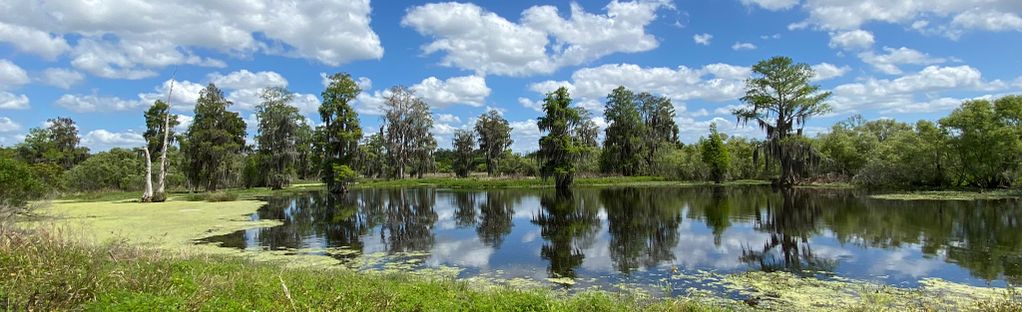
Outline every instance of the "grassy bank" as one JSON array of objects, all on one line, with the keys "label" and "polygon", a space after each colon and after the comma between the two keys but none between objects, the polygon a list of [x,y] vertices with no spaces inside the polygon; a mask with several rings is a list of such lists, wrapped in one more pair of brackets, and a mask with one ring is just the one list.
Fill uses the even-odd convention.
[{"label": "grassy bank", "polygon": [[0,227],[0,284],[0,310],[175,311],[179,310],[240,311],[539,311],[729,311],[758,309],[800,311],[812,310],[855,311],[955,310],[960,311],[1022,311],[1017,294],[998,290],[974,289],[944,282],[934,282],[919,290],[838,282],[827,282],[795,277],[789,274],[754,273],[730,276],[725,279],[752,296],[750,300],[740,301],[716,298],[696,293],[689,297],[660,299],[595,291],[585,291],[572,295],[548,289],[487,286],[449,279],[438,279],[399,273],[358,272],[335,267],[295,268],[270,261],[255,261],[225,255],[187,254],[121,244],[96,244],[68,239],[52,232],[13,230]]},{"label": "grassy bank", "polygon": [[254,262],[227,256],[189,256],[163,251],[115,245],[94,245],[66,240],[50,233],[0,230],[0,306],[0,310],[35,310],[170,311],[177,310],[254,311],[322,310],[327,311],[625,311],[635,310],[656,311],[710,311],[722,309],[685,300],[645,301],[631,297],[592,292],[571,296],[561,296],[547,290],[517,290],[506,288],[480,289],[454,280],[432,280],[397,274],[362,273],[340,269],[291,269],[267,262]]}]

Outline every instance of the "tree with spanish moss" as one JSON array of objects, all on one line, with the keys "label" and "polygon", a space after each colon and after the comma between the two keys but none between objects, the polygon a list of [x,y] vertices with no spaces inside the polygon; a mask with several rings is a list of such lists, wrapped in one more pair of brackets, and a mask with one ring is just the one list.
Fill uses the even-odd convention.
[{"label": "tree with spanish moss", "polygon": [[547,94],[544,100],[543,108],[545,115],[538,119],[538,128],[548,134],[540,138],[539,143],[540,147],[539,154],[542,163],[540,174],[544,179],[552,177],[555,179],[556,188],[560,191],[567,191],[573,181],[576,170],[576,164],[584,153],[586,147],[576,135],[576,129],[584,122],[579,110],[571,106],[571,99],[568,91],[565,87],[561,87],[556,90]]},{"label": "tree with spanish moss", "polygon": [[454,134],[453,144],[454,150],[453,170],[458,177],[467,177],[471,171],[475,154],[475,145],[476,145],[474,133],[466,130],[457,130]]},{"label": "tree with spanish moss", "polygon": [[433,121],[428,104],[406,87],[397,86],[390,89],[384,103],[384,133],[386,152],[392,172],[392,176],[396,178],[404,178],[410,168],[411,173],[420,177],[434,167],[433,154],[436,148],[436,141],[431,132]]},{"label": "tree with spanish moss", "polygon": [[661,152],[669,147],[681,145],[678,136],[679,130],[675,120],[676,115],[674,107],[670,99],[663,96],[652,95],[646,91],[635,95],[640,117],[643,123],[642,132],[641,149],[647,173],[653,175],[662,174],[663,168],[658,168],[657,162]]},{"label": "tree with spanish moss", "polygon": [[260,163],[260,167],[264,169],[265,184],[273,189],[281,189],[290,185],[296,174],[295,165],[298,159],[298,137],[301,126],[305,122],[297,107],[290,105],[294,98],[294,94],[285,88],[281,87],[264,88],[261,95],[262,101],[256,108],[256,113],[258,120],[258,133],[256,137]]},{"label": "tree with spanish moss", "polygon": [[810,84],[815,73],[809,65],[802,63],[795,63],[789,57],[775,57],[757,63],[752,69],[754,76],[746,81],[746,95],[739,99],[747,106],[732,111],[740,123],[755,122],[762,129],[766,131],[766,139],[761,147],[767,159],[779,162],[782,176],[775,182],[783,187],[798,184],[807,175],[810,167],[819,162],[819,154],[802,134],[805,123],[808,119],[829,112],[831,107],[825,102],[830,96],[831,92],[820,92],[820,86]]},{"label": "tree with spanish moss", "polygon": [[498,163],[501,157],[510,147],[513,142],[511,138],[511,128],[508,121],[502,117],[499,111],[492,109],[480,116],[475,125],[475,129],[479,139],[479,147],[483,154],[486,160],[487,170],[487,175],[492,176],[497,173]]},{"label": "tree with spanish moss", "polygon": [[604,114],[609,124],[606,128],[600,162],[601,171],[605,173],[614,173],[629,176],[637,175],[643,161],[641,150],[645,129],[639,112],[634,93],[620,85],[608,95]]},{"label": "tree with spanish moss", "polygon": [[357,113],[351,104],[362,90],[348,73],[338,73],[329,77],[330,83],[321,94],[323,101],[318,110],[323,124],[317,131],[317,141],[323,155],[321,159],[321,173],[323,181],[327,184],[329,191],[333,193],[342,193],[347,191],[347,185],[357,177],[354,170],[356,158],[358,153],[358,142],[363,137]]},{"label": "tree with spanish moss", "polygon": [[221,90],[211,82],[201,91],[194,109],[194,119],[184,136],[181,147],[185,160],[184,164],[186,176],[193,187],[201,186],[207,191],[214,191],[228,184],[235,169],[232,163],[232,157],[241,153],[245,146],[246,124],[238,113],[226,110],[233,103],[227,99]]}]

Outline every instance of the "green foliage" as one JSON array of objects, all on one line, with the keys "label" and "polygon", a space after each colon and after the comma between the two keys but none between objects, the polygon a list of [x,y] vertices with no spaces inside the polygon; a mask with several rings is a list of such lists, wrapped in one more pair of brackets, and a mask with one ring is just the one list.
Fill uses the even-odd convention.
[{"label": "green foliage", "polygon": [[661,150],[667,148],[680,145],[678,137],[678,128],[674,120],[675,116],[675,109],[669,98],[661,96],[656,96],[646,92],[642,92],[635,96],[638,103],[640,116],[643,122],[642,145],[642,153],[645,160],[646,174],[651,175],[655,175],[660,171],[656,166],[656,157],[661,154]]},{"label": "green foliage", "polygon": [[381,132],[377,132],[364,139],[359,148],[357,167],[359,171],[363,176],[371,178],[384,178],[391,170],[389,166],[386,154],[386,142]]},{"label": "green foliage", "polygon": [[[472,132],[464,130],[457,130],[454,134],[453,144],[454,150],[452,169],[458,177],[467,177],[471,171],[475,154],[475,138]],[[496,159],[499,155],[495,157],[493,162],[488,162],[488,170],[489,168],[489,164],[496,164]],[[482,152],[488,153],[487,149]],[[496,168],[491,168],[495,171],[496,171]]]},{"label": "green foliage", "polygon": [[267,177],[264,166],[267,162],[263,159],[266,155],[258,153],[252,153],[244,156],[244,167],[242,173],[242,182],[244,187],[248,188],[259,187],[263,187],[267,185]]},{"label": "green foliage", "polygon": [[990,188],[1011,186],[1019,176],[1019,171],[1022,164],[1022,96],[1007,96],[994,101],[982,100],[974,100],[965,102],[948,116],[940,120],[940,124],[949,135],[948,141],[961,165],[954,173],[954,178],[958,184]]},{"label": "green foliage", "polygon": [[47,188],[54,189],[60,189],[61,185],[60,175],[88,157],[88,148],[78,147],[79,140],[77,128],[73,120],[67,118],[59,117],[55,119],[48,119],[46,128],[34,128],[30,130],[24,141],[16,146],[17,157],[31,165],[34,176],[44,183]]},{"label": "green foliage", "polygon": [[119,148],[115,148],[108,151],[95,154],[61,175],[62,184],[65,189],[72,192],[119,191],[136,191],[141,190],[143,179],[142,175],[144,155],[138,152]]},{"label": "green foliage", "polygon": [[485,157],[488,175],[492,176],[498,172],[499,162],[501,157],[510,147],[513,142],[510,135],[512,130],[507,120],[496,110],[489,110],[488,112],[480,116],[475,125],[475,130],[478,135],[479,141],[479,148]]},{"label": "green foliage", "polygon": [[702,161],[708,165],[710,169],[712,179],[717,183],[721,183],[727,178],[727,174],[730,166],[730,156],[726,145],[717,130],[716,123],[710,125],[710,133],[709,138],[702,143]]},{"label": "green foliage", "polygon": [[754,162],[753,157],[761,143],[757,141],[735,136],[731,136],[726,141],[726,148],[729,152],[731,161],[729,166],[730,170],[728,176],[734,179],[741,180],[756,179],[760,178],[761,173],[759,169],[760,165]]},{"label": "green foliage", "polygon": [[523,156],[517,153],[506,151],[501,157],[502,160],[498,169],[500,175],[521,177],[532,176],[539,176],[539,168],[538,161],[535,157]]},{"label": "green foliage", "polygon": [[580,111],[570,106],[572,101],[566,87],[560,87],[555,91],[548,93],[544,101],[543,107],[545,115],[538,118],[538,128],[548,133],[539,140],[540,149],[539,156],[542,162],[540,173],[544,179],[554,176],[556,187],[560,190],[566,190],[572,183],[576,170],[576,165],[579,159],[584,155],[586,147],[576,135],[576,128],[583,123]]},{"label": "green foliage", "polygon": [[335,183],[342,185],[348,185],[353,182],[358,178],[358,174],[352,168],[347,165],[335,165],[332,169],[335,179]]},{"label": "green foliage", "polygon": [[184,200],[189,201],[196,201],[219,202],[227,202],[234,201],[238,200],[239,196],[237,193],[220,190],[220,191],[209,192],[199,193],[193,193],[187,194],[184,198]]},{"label": "green foliage", "polygon": [[223,92],[212,83],[201,91],[194,109],[194,118],[185,135],[182,145],[182,150],[185,160],[185,174],[193,187],[202,187],[208,191],[213,191],[227,185],[239,166],[235,164],[237,156],[244,146],[245,131],[246,127],[245,123],[238,113],[226,110],[232,103],[225,98]]},{"label": "green foliage", "polygon": [[619,86],[608,95],[604,114],[608,124],[605,134],[600,162],[601,173],[614,173],[626,176],[631,176],[639,174],[641,165],[644,160],[641,151],[644,142],[645,127],[639,113],[639,105],[634,94],[623,86]]},{"label": "green foliage", "polygon": [[17,213],[23,210],[29,200],[36,199],[44,195],[45,187],[43,183],[33,175],[33,169],[26,163],[10,157],[1,157],[0,162],[0,200],[0,218],[11,213]]},{"label": "green foliage", "polygon": [[[156,100],[152,106],[144,112],[144,116],[146,125],[146,130],[143,134],[143,138],[148,142],[148,146],[151,154],[151,158],[154,164],[158,161],[163,145],[164,131],[170,131],[168,138],[169,150],[174,143],[177,135],[173,129],[179,125],[178,116],[170,113],[170,106],[162,100]],[[169,123],[169,127],[163,127]]]},{"label": "green foliage", "polygon": [[258,119],[258,131],[256,138],[262,162],[261,166],[264,171],[266,184],[273,189],[280,189],[289,186],[295,175],[295,166],[298,156],[297,148],[299,131],[305,121],[298,109],[290,104],[294,97],[293,93],[282,87],[271,87],[263,90],[261,96],[263,102],[256,107],[256,115]]},{"label": "green foliage", "polygon": [[355,165],[356,156],[359,151],[358,142],[363,137],[357,113],[351,104],[362,90],[348,73],[338,73],[330,76],[330,83],[322,93],[323,101],[319,109],[320,116],[323,122],[316,139],[323,155],[321,159],[322,177],[331,192],[338,193],[347,191],[347,178],[335,176],[336,170],[339,166],[351,167]]},{"label": "green foliage", "polygon": [[774,57],[760,62],[753,66],[754,77],[747,80],[746,95],[739,99],[748,106],[732,111],[740,122],[755,121],[760,128],[766,131],[767,142],[762,146],[767,157],[780,163],[782,173],[778,183],[785,186],[797,184],[808,174],[808,170],[820,157],[811,145],[800,139],[806,120],[812,117],[824,114],[830,111],[830,107],[825,102],[830,96],[831,92],[819,92],[820,86],[809,84],[815,74],[809,65],[802,63],[795,64],[789,57]]},{"label": "green foliage", "polygon": [[314,142],[315,136],[315,130],[307,123],[301,123],[296,132],[296,160],[295,167],[298,178],[302,180],[311,180],[319,178],[319,170],[320,166],[318,160],[319,156],[315,149],[316,143]]}]

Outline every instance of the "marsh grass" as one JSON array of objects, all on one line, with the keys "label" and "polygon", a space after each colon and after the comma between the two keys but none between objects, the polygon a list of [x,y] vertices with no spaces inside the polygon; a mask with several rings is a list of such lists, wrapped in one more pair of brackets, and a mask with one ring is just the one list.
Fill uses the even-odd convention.
[{"label": "marsh grass", "polygon": [[599,292],[586,292],[570,296],[543,289],[521,290],[506,288],[479,290],[466,283],[447,279],[431,279],[396,273],[369,273],[338,269],[312,269],[290,268],[270,262],[256,262],[228,256],[206,255],[187,255],[131,246],[120,243],[92,244],[65,238],[59,231],[38,230],[28,231],[2,226],[0,230],[0,297],[0,310],[91,310],[148,311],[152,310],[289,311],[327,310],[332,311],[702,311],[715,311],[724,309],[685,300],[639,302],[628,297]]}]

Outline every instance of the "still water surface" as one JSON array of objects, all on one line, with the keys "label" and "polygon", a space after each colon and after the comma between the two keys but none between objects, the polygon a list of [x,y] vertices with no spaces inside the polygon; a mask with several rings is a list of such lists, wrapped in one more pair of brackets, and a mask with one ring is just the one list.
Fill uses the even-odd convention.
[{"label": "still water surface", "polygon": [[[914,288],[922,278],[934,277],[978,286],[1016,284],[1022,280],[1022,201],[878,201],[855,191],[815,190],[775,191],[768,187],[641,187],[576,189],[570,194],[558,194],[552,190],[458,191],[426,188],[357,190],[343,197],[314,193],[272,198],[250,218],[280,220],[284,225],[252,229],[206,238],[199,241],[257,252],[263,250],[288,250],[334,257],[339,263],[363,269],[380,269],[394,261],[416,268],[461,267],[460,276],[522,277],[542,281],[549,277],[568,277],[580,282],[573,287],[626,284],[660,287],[672,272],[712,272],[721,274],[748,271],[783,271],[822,278],[844,277]],[[676,290],[698,285],[671,285]]]}]

